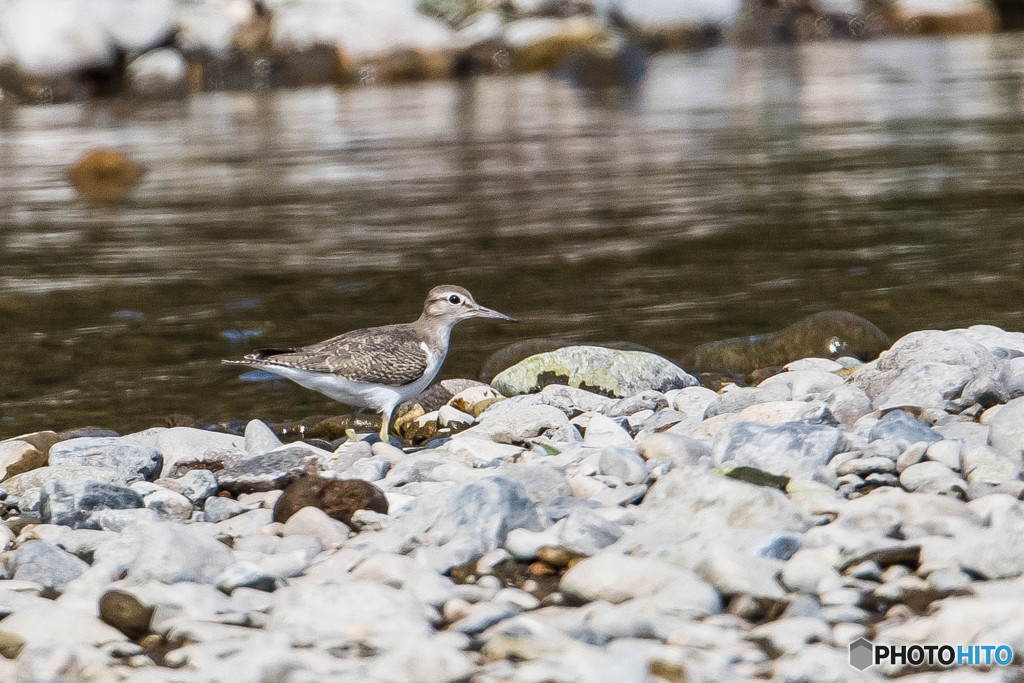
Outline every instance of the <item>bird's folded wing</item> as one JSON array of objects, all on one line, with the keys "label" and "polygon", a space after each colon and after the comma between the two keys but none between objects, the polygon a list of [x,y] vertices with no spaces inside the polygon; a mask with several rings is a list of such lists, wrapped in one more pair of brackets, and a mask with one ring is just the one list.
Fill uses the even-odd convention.
[{"label": "bird's folded wing", "polygon": [[253,359],[264,363],[294,367],[313,372],[331,373],[353,381],[398,386],[412,383],[421,377],[428,368],[429,359],[418,338],[407,330],[379,328],[370,330],[352,332],[302,348],[276,353],[259,352],[260,356]]}]

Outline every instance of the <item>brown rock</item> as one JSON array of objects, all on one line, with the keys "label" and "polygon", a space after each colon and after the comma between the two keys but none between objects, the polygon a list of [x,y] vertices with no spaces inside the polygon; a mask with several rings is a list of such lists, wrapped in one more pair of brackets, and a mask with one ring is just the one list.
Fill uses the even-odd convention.
[{"label": "brown rock", "polygon": [[88,201],[103,202],[117,202],[126,200],[133,188],[141,182],[147,170],[144,166],[132,161],[116,150],[105,148],[98,148],[88,152],[71,166],[68,173],[68,179],[80,196]]},{"label": "brown rock", "polygon": [[682,359],[681,365],[689,371],[702,373],[709,371],[743,374],[759,369],[785,365],[799,359],[813,357],[834,359],[843,356],[852,356],[864,361],[871,361],[891,345],[890,339],[870,321],[847,311],[825,311],[804,318],[777,332],[761,335],[734,338],[702,345],[694,349]]},{"label": "brown rock", "polygon": [[51,446],[61,440],[61,437],[56,433],[52,431],[39,431],[21,435],[7,441],[16,440],[26,442],[33,446],[42,453],[48,453]]},{"label": "brown rock", "polygon": [[388,503],[383,490],[370,483],[359,479],[347,480],[324,479],[317,476],[307,476],[296,481],[286,488],[274,507],[273,521],[285,523],[295,512],[305,507],[315,507],[321,509],[329,516],[344,523],[354,529],[351,524],[352,516],[357,510],[364,509],[384,514],[388,513]]},{"label": "brown rock", "polygon": [[41,467],[47,463],[47,455],[28,442],[17,439],[0,442],[0,481],[5,480],[13,476]]}]

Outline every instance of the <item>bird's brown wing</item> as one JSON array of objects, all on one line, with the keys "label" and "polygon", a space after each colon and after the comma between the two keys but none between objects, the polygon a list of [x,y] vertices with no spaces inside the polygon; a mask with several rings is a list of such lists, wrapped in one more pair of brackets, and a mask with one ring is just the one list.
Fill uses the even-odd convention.
[{"label": "bird's brown wing", "polygon": [[386,326],[350,332],[331,339],[298,349],[280,350],[260,350],[247,355],[243,362],[253,365],[277,365],[297,368],[313,372],[331,373],[353,381],[398,386],[409,384],[420,378],[428,368],[428,355],[420,345],[421,340],[404,326]]}]

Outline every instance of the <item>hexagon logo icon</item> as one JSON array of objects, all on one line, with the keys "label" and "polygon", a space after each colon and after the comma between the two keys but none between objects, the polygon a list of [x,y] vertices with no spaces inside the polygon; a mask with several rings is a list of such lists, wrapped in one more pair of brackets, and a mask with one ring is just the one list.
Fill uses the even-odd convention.
[{"label": "hexagon logo icon", "polygon": [[873,651],[874,647],[871,642],[862,637],[849,644],[849,662],[851,666],[861,671],[873,665]]}]

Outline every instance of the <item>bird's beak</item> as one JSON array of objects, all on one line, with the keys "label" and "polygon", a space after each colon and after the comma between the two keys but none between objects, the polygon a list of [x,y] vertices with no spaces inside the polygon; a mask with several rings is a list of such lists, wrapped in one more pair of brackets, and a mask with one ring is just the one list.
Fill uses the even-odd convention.
[{"label": "bird's beak", "polygon": [[511,322],[519,322],[518,319],[488,308],[478,305],[473,310],[474,316],[478,317],[496,319]]}]

